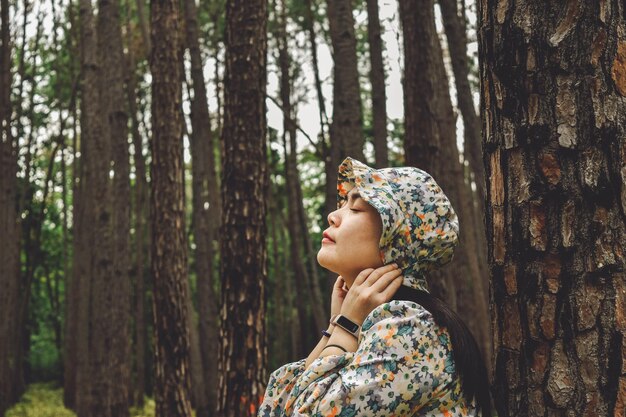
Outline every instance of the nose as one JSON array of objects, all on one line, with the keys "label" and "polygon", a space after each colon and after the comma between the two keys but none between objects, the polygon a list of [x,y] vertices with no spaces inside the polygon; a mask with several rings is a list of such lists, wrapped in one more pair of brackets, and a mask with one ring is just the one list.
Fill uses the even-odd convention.
[{"label": "nose", "polygon": [[327,216],[328,224],[332,226],[338,226],[339,222],[339,215],[338,217],[337,212],[336,210],[332,212]]}]

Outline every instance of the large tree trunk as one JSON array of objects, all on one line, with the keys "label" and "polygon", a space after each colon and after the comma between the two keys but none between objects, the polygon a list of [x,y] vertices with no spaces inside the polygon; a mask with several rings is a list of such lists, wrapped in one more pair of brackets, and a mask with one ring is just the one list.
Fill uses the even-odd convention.
[{"label": "large tree trunk", "polygon": [[338,142],[340,151],[334,167],[335,173],[331,180],[334,184],[336,177],[336,169],[341,159],[350,156],[366,163],[363,152],[364,142],[364,136],[362,128],[362,113],[357,62],[356,42],[352,4],[351,0],[327,0],[327,10],[332,46],[334,64],[333,107],[333,118],[330,129],[331,141]]},{"label": "large tree trunk", "polygon": [[153,315],[156,342],[155,349],[156,362],[155,369],[156,379],[155,383],[156,415],[162,417],[191,416],[190,392],[188,311],[186,238],[185,234],[184,217],[182,142],[182,117],[180,109],[182,92],[180,21],[178,0],[161,0],[152,2],[152,41],[151,66],[153,79],[152,96],[152,124],[153,128],[151,173],[152,274],[154,278]]},{"label": "large tree trunk", "polygon": [[626,239],[626,75],[626,45],[619,35],[626,25],[624,3],[616,0],[601,2],[546,2],[537,0],[515,3],[481,0],[479,4],[479,39],[481,62],[484,164],[487,178],[487,232],[492,283],[493,327],[495,343],[495,400],[499,416],[533,416],[540,415],[623,416],[626,404],[626,284],[624,246]]},{"label": "large tree trunk", "polygon": [[106,316],[95,318],[103,327],[106,367],[109,374],[107,384],[109,397],[106,406],[108,410],[101,415],[128,416],[130,400],[130,319],[131,289],[129,273],[130,265],[130,165],[128,143],[128,114],[126,108],[126,102],[123,45],[119,12],[120,8],[119,0],[99,0],[98,21],[97,29],[98,33],[99,57],[102,73],[100,80],[101,84],[102,113],[109,128],[109,139],[114,176],[112,183],[113,189],[110,194],[112,201],[112,217],[111,221],[113,266],[111,275],[106,277],[105,293],[99,293],[95,296],[102,300],[107,293],[108,299],[104,304]]},{"label": "large tree trunk", "polygon": [[226,57],[223,136],[224,154],[222,169],[222,199],[223,203],[221,249],[222,298],[220,334],[219,364],[220,368],[218,415],[226,417],[255,415],[266,381],[265,288],[267,276],[266,264],[265,223],[267,193],[266,118],[265,98],[266,92],[267,0],[234,0],[226,3]]},{"label": "large tree trunk", "polygon": [[379,17],[379,13],[378,0],[367,0],[368,26],[368,38],[370,62],[370,78],[372,90],[372,103],[374,146],[376,166],[382,168],[388,166],[387,131],[386,93],[385,84],[385,74],[382,54],[383,50]]},{"label": "large tree trunk", "polygon": [[11,116],[12,112],[10,88],[12,82],[11,65],[11,45],[9,19],[9,0],[1,0],[0,7],[0,111],[0,230],[3,236],[0,250],[0,312],[0,376],[0,415],[4,415],[5,410],[17,400],[16,381],[21,370],[21,365],[17,360],[19,344],[15,327],[19,310],[18,295],[20,267],[19,256],[20,245],[19,224],[17,209],[17,153],[16,144],[11,134]]},{"label": "large tree trunk", "polygon": [[214,151],[213,134],[211,130],[200,46],[195,0],[184,0],[184,5],[187,34],[187,42],[191,59],[191,75],[193,90],[191,102],[191,119],[192,125],[191,140],[192,174],[193,235],[196,246],[195,262],[197,281],[199,324],[199,342],[203,372],[207,379],[206,383],[203,387],[204,393],[201,398],[196,398],[196,409],[199,417],[208,416],[215,411],[217,399],[217,364],[213,356],[218,348],[218,315],[217,300],[213,287],[214,278],[213,269],[214,252],[212,247],[219,216],[217,177],[214,161]]}]

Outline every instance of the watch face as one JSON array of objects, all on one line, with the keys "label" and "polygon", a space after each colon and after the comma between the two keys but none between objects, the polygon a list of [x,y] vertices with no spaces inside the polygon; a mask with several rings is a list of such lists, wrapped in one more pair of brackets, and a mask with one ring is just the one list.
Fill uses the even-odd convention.
[{"label": "watch face", "polygon": [[356,333],[359,328],[359,326],[355,323],[343,316],[339,316],[336,320],[337,324],[338,324],[346,329],[352,333]]}]

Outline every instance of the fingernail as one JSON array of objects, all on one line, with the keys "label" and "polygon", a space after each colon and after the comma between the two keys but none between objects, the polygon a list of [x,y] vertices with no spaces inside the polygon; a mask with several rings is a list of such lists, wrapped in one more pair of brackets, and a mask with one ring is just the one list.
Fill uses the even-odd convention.
[{"label": "fingernail", "polygon": [[397,263],[393,263],[392,265],[394,268],[398,268],[398,264]]}]

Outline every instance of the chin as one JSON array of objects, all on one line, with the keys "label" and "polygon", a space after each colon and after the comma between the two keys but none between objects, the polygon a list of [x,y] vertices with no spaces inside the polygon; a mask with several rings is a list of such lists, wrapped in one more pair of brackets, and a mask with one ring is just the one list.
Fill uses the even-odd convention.
[{"label": "chin", "polygon": [[335,270],[334,266],[334,263],[330,257],[328,254],[324,253],[324,248],[321,248],[318,253],[317,256],[317,260],[319,264],[319,265],[328,270],[335,273],[339,273]]}]

